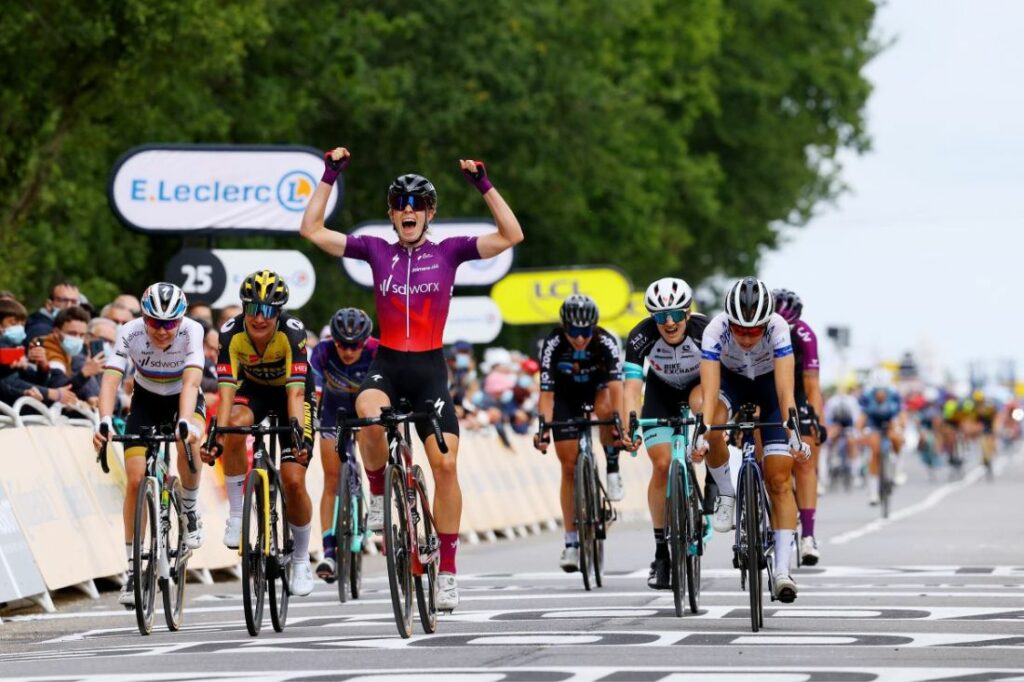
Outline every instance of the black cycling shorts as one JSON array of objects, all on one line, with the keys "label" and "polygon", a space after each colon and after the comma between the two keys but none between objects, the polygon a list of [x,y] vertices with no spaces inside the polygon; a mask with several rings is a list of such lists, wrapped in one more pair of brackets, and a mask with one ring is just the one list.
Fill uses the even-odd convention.
[{"label": "black cycling shorts", "polygon": [[[136,384],[132,397],[129,414],[126,421],[126,433],[135,435],[140,433],[141,429],[145,427],[155,427],[174,426],[178,420],[179,394],[161,395],[149,391]],[[205,422],[205,400],[202,391],[197,391],[195,415],[201,421]],[[126,456],[128,451],[138,448],[126,448]]]},{"label": "black cycling shorts", "polygon": [[[553,421],[563,421],[584,416],[584,407],[592,412],[598,394],[607,388],[607,383],[603,385],[586,388],[582,388],[572,391],[558,391],[554,392],[553,411]],[[576,440],[578,436],[578,430],[571,427],[554,427],[550,430],[554,441]],[[590,418],[596,418],[594,414]]]},{"label": "black cycling shorts", "polygon": [[689,405],[689,397],[694,387],[699,385],[699,380],[691,382],[681,389],[675,388],[656,376],[653,372],[649,372],[646,378],[644,392],[644,401],[641,413],[641,418],[659,418],[678,417],[680,413],[680,404]]},{"label": "black cycling shorts", "polygon": [[[272,412],[277,416],[279,425],[286,425],[290,421],[288,409],[287,390],[284,386],[268,386],[244,382],[235,395],[234,404],[248,407],[254,415],[253,424],[259,424]],[[305,434],[309,435],[315,403],[315,385],[311,374],[307,374],[304,401],[304,416],[299,420]],[[281,462],[297,462],[293,449],[293,437],[289,434],[278,434]],[[314,454],[311,448],[309,455],[310,461]]]},{"label": "black cycling shorts", "polygon": [[[442,432],[457,436],[461,433],[448,387],[448,366],[441,349],[419,352],[399,351],[381,346],[359,389],[359,393],[371,389],[381,390],[387,395],[392,406],[396,407],[401,399],[406,399],[414,412],[422,412],[430,408],[437,412]],[[434,433],[429,422],[423,419],[414,423],[419,438],[424,442]]]}]

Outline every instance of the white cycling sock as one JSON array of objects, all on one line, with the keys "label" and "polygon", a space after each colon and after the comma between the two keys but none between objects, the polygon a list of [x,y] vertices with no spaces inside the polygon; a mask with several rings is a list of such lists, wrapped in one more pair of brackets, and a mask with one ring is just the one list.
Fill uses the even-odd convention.
[{"label": "white cycling sock", "polygon": [[793,544],[795,536],[795,530],[774,530],[775,548],[775,571],[776,575],[789,575]]},{"label": "white cycling sock", "polygon": [[245,475],[229,476],[224,476],[228,497],[230,510],[229,517],[241,518],[243,509],[244,495],[244,485]]},{"label": "white cycling sock", "polygon": [[190,489],[183,486],[181,499],[183,510],[187,512],[192,512],[196,511],[199,494],[199,489]]},{"label": "white cycling sock", "polygon": [[880,494],[880,477],[877,475],[869,475],[869,489],[873,496],[878,497]]},{"label": "white cycling sock", "polygon": [[712,467],[709,463],[706,468],[712,476],[719,489],[719,494],[724,496],[735,497],[735,490],[730,473],[730,469],[728,461],[720,467]]},{"label": "white cycling sock", "polygon": [[293,539],[293,555],[295,563],[309,562],[309,541],[311,529],[311,522],[301,526],[297,526],[291,523],[289,525]]}]

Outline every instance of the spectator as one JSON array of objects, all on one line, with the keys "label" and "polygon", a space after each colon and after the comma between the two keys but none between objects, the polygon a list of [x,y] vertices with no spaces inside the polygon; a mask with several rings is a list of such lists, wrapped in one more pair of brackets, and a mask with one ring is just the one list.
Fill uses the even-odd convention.
[{"label": "spectator", "polygon": [[242,307],[238,305],[231,305],[233,306],[228,306],[222,309],[219,314],[217,324],[218,330],[228,320],[234,318],[242,313]]},{"label": "spectator", "polygon": [[[62,398],[67,405],[77,403],[77,398],[70,392],[47,387],[40,379],[45,381],[46,373],[41,376],[25,355],[7,364],[0,362],[0,401],[11,405],[20,397],[27,396],[38,400],[52,402]],[[0,348],[15,349],[22,349],[25,337],[24,326],[27,316],[27,310],[15,299],[0,299]]]},{"label": "spectator", "polygon": [[117,330],[118,326],[116,322],[110,319],[101,317],[97,317],[90,320],[87,327],[87,332],[85,340],[86,346],[93,341],[102,341],[104,345],[103,355],[109,356],[113,350],[113,347],[117,337]]},{"label": "spectator", "polygon": [[116,306],[112,303],[109,303],[102,308],[100,313],[101,317],[112,321],[117,325],[122,325],[132,320],[133,318],[130,311],[124,307]]},{"label": "spectator", "polygon": [[8,290],[0,290],[0,301],[7,300],[18,300],[14,293]]},{"label": "spectator", "polygon": [[78,286],[66,280],[55,284],[51,287],[50,294],[43,307],[28,317],[26,323],[26,334],[28,339],[33,339],[45,336],[50,333],[54,326],[54,320],[60,311],[71,306],[78,306],[80,295]]},{"label": "spectator", "polygon": [[141,305],[139,300],[136,296],[129,294],[123,294],[116,297],[112,305],[127,310],[131,314],[133,319],[141,316]]},{"label": "spectator", "polygon": [[201,323],[207,332],[214,328],[214,320],[212,308],[206,303],[200,300],[195,300],[190,303],[186,311],[186,316]]},{"label": "spectator", "polygon": [[[204,335],[204,350],[205,362],[203,376],[201,383],[201,389],[204,394],[211,394],[215,400],[218,389],[218,377],[216,368],[216,364],[219,353],[219,330],[212,328]],[[207,397],[207,403],[210,403],[212,397]]]},{"label": "spectator", "polygon": [[68,388],[80,398],[95,406],[98,401],[99,384],[96,378],[103,370],[105,357],[102,353],[88,358],[83,351],[89,319],[88,313],[78,305],[61,310],[54,321],[54,327],[50,334],[42,339],[42,345],[30,349],[29,360],[35,364],[39,372],[48,373],[46,385],[53,388]]}]

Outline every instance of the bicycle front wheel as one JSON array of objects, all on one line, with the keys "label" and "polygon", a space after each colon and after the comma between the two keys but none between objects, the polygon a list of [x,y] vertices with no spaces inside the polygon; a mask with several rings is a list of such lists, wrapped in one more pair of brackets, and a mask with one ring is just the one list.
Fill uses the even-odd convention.
[{"label": "bicycle front wheel", "polygon": [[606,493],[598,477],[597,468],[594,466],[590,489],[592,496],[591,517],[593,521],[593,547],[592,558],[593,574],[596,587],[603,587],[604,538],[608,521],[605,512],[606,508],[610,509],[606,499]]},{"label": "bicycle front wheel", "polygon": [[136,501],[133,546],[134,586],[135,610],[140,634],[147,635],[151,633],[155,608],[155,598],[157,573],[159,564],[159,523],[156,479],[147,476],[140,484]]},{"label": "bicycle front wheel", "polygon": [[890,502],[892,482],[890,467],[890,463],[891,457],[884,441],[879,455],[879,494],[882,519],[888,519],[890,511]]},{"label": "bicycle front wheel", "polygon": [[245,484],[241,539],[243,604],[247,629],[250,635],[257,636],[261,630],[266,586],[265,559],[264,550],[267,537],[265,516],[267,512],[264,501],[264,484],[263,479],[257,470],[251,470],[248,475]]},{"label": "bicycle front wheel", "polygon": [[588,457],[579,457],[576,464],[574,479],[574,497],[575,517],[579,546],[579,569],[582,575],[585,590],[590,591],[591,586],[590,572],[593,561],[593,526],[591,520],[592,507],[590,489],[592,478],[592,464]]},{"label": "bicycle front wheel", "polygon": [[[437,578],[440,558],[436,556],[423,565],[423,574],[415,577],[416,595],[421,624],[425,633],[432,634],[437,630]],[[417,465],[413,468],[416,485],[416,492],[420,518],[417,530],[418,551],[421,557],[429,555],[439,547],[439,539],[431,517],[424,476],[421,468]]]},{"label": "bicycle front wheel", "polygon": [[384,541],[393,610],[398,631],[403,638],[409,638],[412,633],[412,579],[409,553],[411,544],[407,519],[407,489],[403,471],[395,466],[389,465],[386,472],[384,500]]},{"label": "bicycle front wheel", "polygon": [[355,522],[354,532],[357,537],[358,542],[352,545],[349,577],[351,594],[353,599],[359,599],[362,585],[362,557],[364,542],[363,537],[366,531],[367,523],[367,513],[365,507],[365,499],[361,489],[356,497],[355,512],[354,518]]},{"label": "bicycle front wheel", "polygon": [[167,520],[163,535],[163,541],[169,567],[169,576],[160,580],[165,620],[170,631],[177,631],[182,624],[185,587],[187,580],[187,565],[191,550],[185,545],[186,518],[182,507],[182,485],[179,479],[171,478],[168,487],[169,492],[167,507],[164,511]]},{"label": "bicycle front wheel", "polygon": [[[703,508],[703,503],[700,498],[695,477],[691,468],[688,475],[689,484],[686,497],[687,512],[685,525],[686,569],[686,577],[688,601],[691,613],[697,614],[699,610],[701,585],[701,560],[703,552],[704,519]],[[684,469],[680,466],[681,474]]]},{"label": "bicycle front wheel", "polygon": [[746,560],[751,622],[753,632],[757,632],[762,622],[761,617],[762,601],[761,560],[763,541],[761,533],[761,509],[758,503],[759,492],[753,465],[748,465],[744,474],[744,490],[743,505],[747,550]]},{"label": "bicycle front wheel", "polygon": [[674,460],[670,464],[669,481],[670,489],[667,512],[668,518],[668,544],[671,570],[670,579],[673,594],[676,617],[681,617],[683,613],[683,608],[686,585],[686,565],[685,556],[686,552],[685,523],[685,515],[684,486],[679,462]]},{"label": "bicycle front wheel", "polygon": [[[287,509],[282,487],[279,480],[275,480],[271,487],[270,529],[271,535],[271,550],[268,559],[268,592],[272,625],[276,632],[281,632],[285,629],[290,593],[290,577],[294,561],[292,541],[287,516]],[[303,558],[308,561],[308,556]]]},{"label": "bicycle front wheel", "polygon": [[349,590],[349,580],[353,526],[352,495],[350,490],[351,482],[351,466],[346,462],[341,464],[341,469],[336,494],[334,527],[336,543],[336,560],[335,577],[339,599],[342,604],[347,601]]}]

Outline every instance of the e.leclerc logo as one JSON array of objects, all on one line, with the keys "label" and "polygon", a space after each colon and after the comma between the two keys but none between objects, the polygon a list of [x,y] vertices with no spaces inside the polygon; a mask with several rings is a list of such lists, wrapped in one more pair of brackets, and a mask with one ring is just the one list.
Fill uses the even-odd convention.
[{"label": "e.leclerc logo", "polygon": [[[130,199],[139,202],[195,203],[248,203],[269,204],[273,199],[272,188],[265,184],[242,184],[218,181],[199,183],[176,183],[160,180],[151,183],[148,178],[132,178],[131,183]],[[312,195],[316,183],[312,175],[302,170],[295,170],[285,173],[277,183],[276,197],[283,209],[295,212],[302,212]]]},{"label": "e.leclerc logo", "polygon": [[287,173],[279,180],[277,187],[277,198],[282,207],[289,211],[300,212],[304,210],[317,184],[312,175],[304,171],[295,170]]}]

